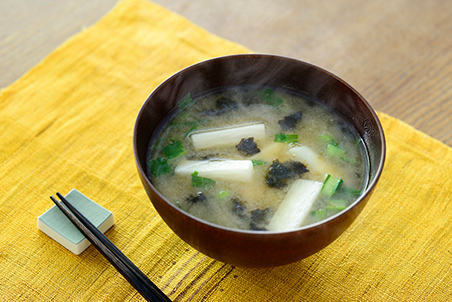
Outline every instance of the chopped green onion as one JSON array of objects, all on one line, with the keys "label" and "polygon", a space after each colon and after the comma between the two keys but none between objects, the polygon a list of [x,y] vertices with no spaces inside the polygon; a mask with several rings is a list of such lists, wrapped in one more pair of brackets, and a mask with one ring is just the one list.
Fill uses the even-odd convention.
[{"label": "chopped green onion", "polygon": [[191,182],[192,187],[206,189],[210,188],[214,186],[216,182],[214,180],[207,178],[203,177],[199,177],[197,171],[195,171],[192,175],[191,173],[192,179],[192,184]]},{"label": "chopped green onion", "polygon": [[357,190],[349,187],[343,184],[338,188],[338,192],[337,193],[345,194],[355,196],[353,197],[357,197],[360,196],[362,192],[361,190]]},{"label": "chopped green onion", "polygon": [[323,184],[321,191],[322,194],[328,196],[332,196],[337,190],[339,186],[343,181],[340,177],[335,177],[329,174],[328,174]]},{"label": "chopped green onion", "polygon": [[331,136],[325,134],[318,137],[321,141],[328,143],[328,144],[325,150],[325,153],[331,157],[333,157],[341,159],[346,162],[350,164],[355,165],[357,164],[357,160],[354,159],[346,156],[346,151],[340,147],[338,143],[333,140],[332,140]]},{"label": "chopped green onion", "polygon": [[194,104],[194,102],[189,92],[180,102],[179,100],[178,106],[180,110],[183,110]]},{"label": "chopped green onion", "polygon": [[343,158],[345,155],[346,151],[340,147],[334,144],[330,143],[327,147],[325,151],[326,151],[326,155],[327,154],[334,157]]},{"label": "chopped green onion", "polygon": [[228,191],[223,190],[219,192],[216,196],[217,199],[221,200],[226,199],[230,195]]},{"label": "chopped green onion", "polygon": [[325,209],[329,212],[338,212],[343,210],[347,208],[349,204],[349,202],[345,200],[328,200],[327,202],[328,204]]},{"label": "chopped green onion", "polygon": [[275,134],[274,141],[274,142],[285,143],[294,143],[298,142],[298,134],[291,134],[277,133],[279,134]]},{"label": "chopped green onion", "polygon": [[168,159],[176,158],[177,157],[186,154],[187,152],[184,147],[181,141],[179,140],[178,140],[164,147],[162,150],[165,155]]},{"label": "chopped green onion", "polygon": [[330,206],[332,207],[344,209],[345,208],[349,205],[349,202],[345,200],[337,200],[331,199],[327,201]]},{"label": "chopped green onion", "polygon": [[[346,156],[346,151],[340,147],[338,142],[334,141],[333,137],[327,134],[323,134],[319,136],[318,135],[318,140],[324,143],[328,143],[325,151],[327,155],[341,159],[348,163],[353,164],[357,164],[357,160],[350,158]],[[361,138],[356,141],[356,144],[359,144],[361,142]]]},{"label": "chopped green onion", "polygon": [[172,170],[167,161],[165,157],[161,157],[154,160],[150,160],[149,163],[150,170],[153,175],[157,177],[158,176],[165,174],[170,173]]},{"label": "chopped green onion", "polygon": [[339,158],[346,162],[350,164],[356,165],[357,163],[357,161],[355,159],[347,157],[346,155],[346,151],[340,147],[335,143],[330,143],[326,148],[325,153],[330,156],[333,157]]},{"label": "chopped green onion", "polygon": [[261,91],[261,96],[267,104],[272,106],[275,107],[275,108],[280,106],[284,101],[280,98],[274,93],[273,89],[269,88],[268,88]]},{"label": "chopped green onion", "polygon": [[327,215],[326,209],[318,209],[313,211],[312,210],[311,215],[314,216],[317,221],[319,221],[325,219],[326,219]]},{"label": "chopped green onion", "polygon": [[252,165],[255,166],[264,165],[268,165],[268,162],[261,160],[250,160],[252,161]]},{"label": "chopped green onion", "polygon": [[198,127],[198,123],[194,122],[193,126],[186,132],[184,133],[184,137],[186,137],[191,133],[195,131]]},{"label": "chopped green onion", "polygon": [[338,145],[338,143],[334,141],[333,137],[327,134],[323,134],[319,136],[318,135],[318,140],[321,142],[334,145]]},{"label": "chopped green onion", "polygon": [[343,156],[345,157],[341,157],[341,159],[350,164],[356,165],[357,163],[357,161],[355,159],[347,157]]},{"label": "chopped green onion", "polygon": [[339,212],[345,209],[347,207],[342,207],[330,206],[326,206],[325,209],[327,212],[328,213],[331,215],[331,214]]},{"label": "chopped green onion", "polygon": [[177,208],[178,206],[181,210],[182,208],[181,203],[178,201],[176,201]]}]

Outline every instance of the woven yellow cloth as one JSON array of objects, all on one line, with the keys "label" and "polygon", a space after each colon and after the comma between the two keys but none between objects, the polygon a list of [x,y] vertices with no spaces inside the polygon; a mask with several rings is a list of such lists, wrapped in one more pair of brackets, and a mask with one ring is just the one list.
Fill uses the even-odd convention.
[{"label": "woven yellow cloth", "polygon": [[297,263],[281,267],[264,269],[246,269],[223,264],[201,254],[180,240],[162,221],[150,203],[138,178],[132,151],[132,135],[135,118],[146,97],[161,81],[180,69],[202,60],[222,55],[249,52],[246,48],[213,35],[166,9],[145,0],[124,0],[95,25],[74,36],[16,82],[2,91],[0,98],[0,233],[0,301],[133,301],[142,299],[125,279],[91,246],[79,256],[73,254],[37,229],[36,218],[52,206],[49,196],[58,191],[64,194],[75,188],[113,212],[116,218],[116,225],[107,232],[108,237],[174,301],[452,301],[452,177],[452,152],[450,148],[386,114],[379,114],[386,133],[388,148],[386,167],[376,191],[361,215],[339,239],[319,253]]}]

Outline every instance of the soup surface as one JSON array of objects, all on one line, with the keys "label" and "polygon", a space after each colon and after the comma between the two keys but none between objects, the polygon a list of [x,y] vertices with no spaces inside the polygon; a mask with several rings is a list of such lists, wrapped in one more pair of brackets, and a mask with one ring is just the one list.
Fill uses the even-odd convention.
[{"label": "soup surface", "polygon": [[290,92],[268,88],[236,87],[193,100],[189,94],[179,102],[177,109],[154,136],[149,147],[148,175],[156,188],[168,199],[184,211],[212,223],[232,228],[261,231],[284,231],[320,221],[345,209],[359,196],[367,180],[366,154],[361,140],[351,127],[340,117],[313,101]]}]

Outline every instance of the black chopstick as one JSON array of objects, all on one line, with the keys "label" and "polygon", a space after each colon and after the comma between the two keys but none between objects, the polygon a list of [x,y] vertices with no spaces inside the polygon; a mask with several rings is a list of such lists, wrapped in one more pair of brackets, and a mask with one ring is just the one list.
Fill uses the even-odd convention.
[{"label": "black chopstick", "polygon": [[133,286],[146,300],[154,302],[162,301],[171,302],[171,301],[156,285],[149,280],[147,276],[132,263],[111,241],[88,220],[67,200],[59,193],[56,193],[62,202],[59,202],[54,196],[49,196],[52,200],[59,208],[71,221],[102,254]]}]

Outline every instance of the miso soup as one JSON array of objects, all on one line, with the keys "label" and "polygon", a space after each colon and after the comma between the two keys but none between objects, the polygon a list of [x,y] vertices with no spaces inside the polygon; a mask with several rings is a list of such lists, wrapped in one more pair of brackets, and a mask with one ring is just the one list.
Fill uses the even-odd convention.
[{"label": "miso soup", "polygon": [[269,88],[235,87],[222,91],[213,93],[194,99],[188,95],[178,103],[178,107],[153,136],[148,153],[148,174],[155,187],[171,202],[184,211],[209,222],[231,228],[261,231],[286,231],[322,220],[345,209],[359,196],[367,181],[367,156],[361,140],[352,127],[339,116],[313,100],[296,93]]}]

